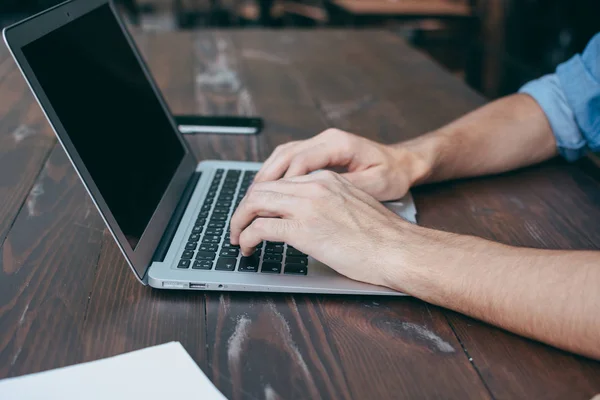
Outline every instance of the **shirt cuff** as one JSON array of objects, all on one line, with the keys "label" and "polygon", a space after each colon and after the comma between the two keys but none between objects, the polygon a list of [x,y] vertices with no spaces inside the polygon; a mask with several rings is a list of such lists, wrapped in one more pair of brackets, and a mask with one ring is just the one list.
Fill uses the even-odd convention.
[{"label": "shirt cuff", "polygon": [[[599,79],[600,75],[596,76],[592,73],[592,68],[600,69],[597,64],[600,60],[600,52],[595,56],[586,50],[583,56],[576,55],[566,62],[558,66],[556,73],[558,79],[565,97],[574,113],[574,117],[576,121],[581,133],[587,144],[587,147],[594,151],[600,151],[600,84],[597,79]],[[596,47],[600,47],[596,42]]]},{"label": "shirt cuff", "polygon": [[532,97],[540,106],[544,112],[549,122],[555,137],[560,154],[566,159],[570,161],[574,161],[583,156],[587,150],[587,143],[582,134],[578,126],[573,113],[566,98],[559,79],[556,74],[549,74],[526,84],[518,91]]}]

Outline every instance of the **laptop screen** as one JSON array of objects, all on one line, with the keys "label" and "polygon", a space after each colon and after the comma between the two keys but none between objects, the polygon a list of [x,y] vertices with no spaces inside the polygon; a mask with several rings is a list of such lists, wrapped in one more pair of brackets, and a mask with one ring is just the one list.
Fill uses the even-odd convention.
[{"label": "laptop screen", "polygon": [[135,248],[184,156],[185,150],[126,39],[108,3],[78,18],[23,47],[23,53],[89,173],[131,246]]}]

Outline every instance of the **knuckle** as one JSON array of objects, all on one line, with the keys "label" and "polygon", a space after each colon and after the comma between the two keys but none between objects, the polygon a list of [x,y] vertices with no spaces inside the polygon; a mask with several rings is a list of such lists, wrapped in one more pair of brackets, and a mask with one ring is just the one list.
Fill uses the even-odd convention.
[{"label": "knuckle", "polygon": [[357,147],[357,142],[354,135],[344,132],[344,134],[339,136],[336,140],[338,144],[338,146],[342,148],[344,152],[345,151],[349,151],[353,149],[355,147]]},{"label": "knuckle", "polygon": [[290,169],[298,168],[303,166],[308,162],[308,158],[307,156],[303,154],[298,154],[300,155],[297,155],[291,160],[290,165]]},{"label": "knuckle", "polygon": [[253,221],[251,225],[252,230],[260,234],[260,233],[265,232],[268,228],[269,222],[267,219],[263,218],[258,218]]},{"label": "knuckle", "polygon": [[278,154],[282,152],[285,148],[286,144],[283,144],[276,146],[273,152],[273,154]]},{"label": "knuckle", "polygon": [[338,137],[343,135],[341,134],[345,133],[341,130],[336,128],[327,128],[322,134],[322,135],[330,137]]}]

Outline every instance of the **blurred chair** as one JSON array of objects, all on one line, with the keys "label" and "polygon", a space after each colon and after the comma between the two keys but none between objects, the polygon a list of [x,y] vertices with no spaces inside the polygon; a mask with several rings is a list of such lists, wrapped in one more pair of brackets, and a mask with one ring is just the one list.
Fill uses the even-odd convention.
[{"label": "blurred chair", "polygon": [[329,24],[329,17],[323,0],[283,0],[281,3],[284,15],[283,17],[286,25],[295,26],[325,26]]},{"label": "blurred chair", "polygon": [[433,18],[458,18],[462,19],[472,17],[473,13],[471,1],[467,0],[324,0],[333,25],[358,26],[379,23],[383,20],[395,19]]}]

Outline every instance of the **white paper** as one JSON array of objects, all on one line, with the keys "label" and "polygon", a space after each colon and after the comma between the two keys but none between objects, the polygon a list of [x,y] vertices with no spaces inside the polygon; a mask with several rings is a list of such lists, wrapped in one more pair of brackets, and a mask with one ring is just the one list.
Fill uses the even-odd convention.
[{"label": "white paper", "polygon": [[412,195],[410,192],[401,199],[396,201],[392,201],[383,203],[386,207],[401,217],[410,222],[416,224],[416,218],[417,212]]},{"label": "white paper", "polygon": [[165,344],[105,359],[44,372],[0,381],[0,400],[84,400],[130,400],[134,399],[155,400],[191,399],[214,400],[224,400],[225,398],[205,375],[188,354],[178,341]]}]

